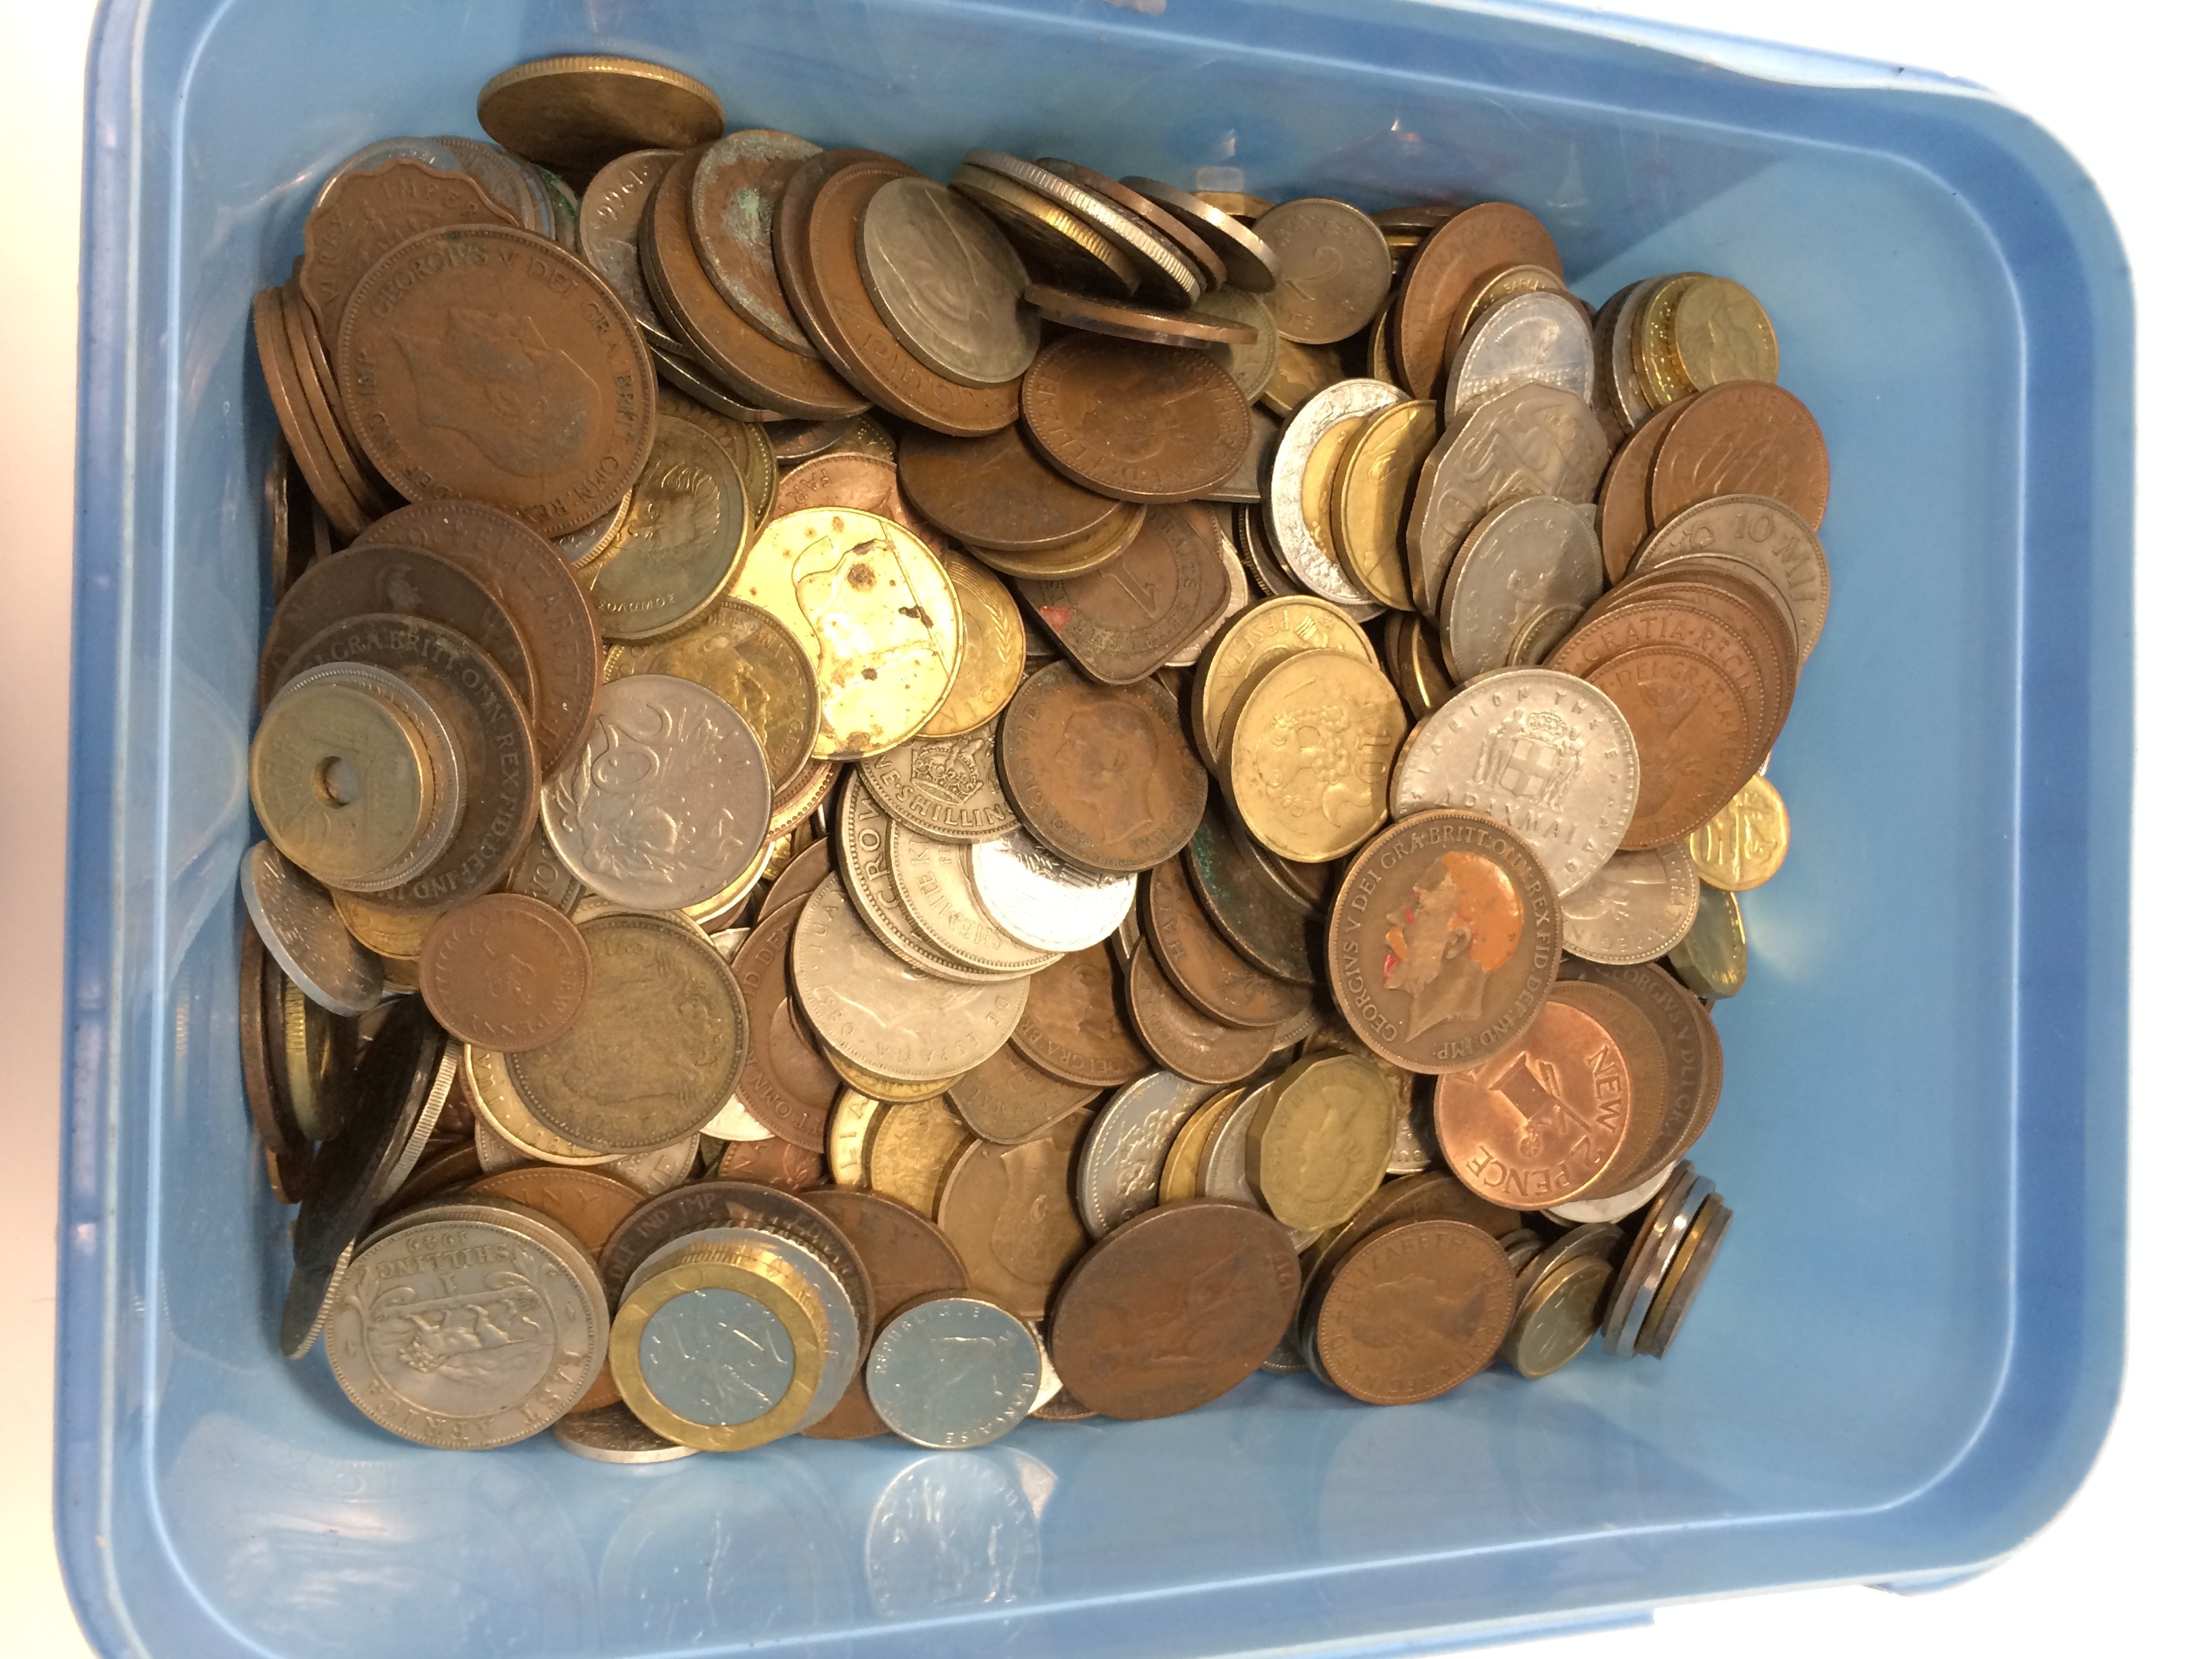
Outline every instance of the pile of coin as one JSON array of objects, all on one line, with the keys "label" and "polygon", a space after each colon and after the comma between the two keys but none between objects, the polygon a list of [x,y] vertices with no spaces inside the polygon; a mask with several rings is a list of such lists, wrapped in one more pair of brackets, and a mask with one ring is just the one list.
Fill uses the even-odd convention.
[{"label": "pile of coin", "polygon": [[712,90],[664,66],[599,56],[526,63],[483,88],[483,140],[396,137],[349,156],[318,192],[290,277],[253,297],[253,337],[283,436],[268,480],[274,604],[261,658],[240,999],[246,1093],[275,1190],[299,1207],[281,1346],[299,1358],[320,1338],[347,1395],[380,1425],[429,1446],[484,1449],[548,1428],[581,1455],[643,1462],[799,1435],[980,1445],[1030,1418],[1154,1417],[1205,1405],[1259,1370],[1306,1373],[1370,1404],[1431,1400],[1498,1360],[1534,1378],[1583,1351],[1663,1355],[1708,1273],[1732,1213],[1685,1158],[1719,1103],[1723,1054],[1708,1007],[1745,980],[1741,893],[1776,873],[1790,830],[1765,766],[1825,617],[1826,453],[1749,292],[1702,272],[1644,280],[1589,312],[1539,221],[1507,203],[1366,211],[1327,197],[1269,202],[974,149],[944,185],[888,156],[726,124]]}]

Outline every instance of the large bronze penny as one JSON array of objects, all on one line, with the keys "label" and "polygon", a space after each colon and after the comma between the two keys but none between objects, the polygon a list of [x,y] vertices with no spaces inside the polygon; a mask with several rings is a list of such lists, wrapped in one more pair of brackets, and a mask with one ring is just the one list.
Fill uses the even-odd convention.
[{"label": "large bronze penny", "polygon": [[1071,1164],[1089,1121],[1089,1113],[1072,1114],[1037,1137],[1011,1146],[976,1140],[970,1143],[951,1169],[939,1200],[937,1220],[958,1252],[974,1290],[1027,1320],[1043,1318],[1056,1285],[1090,1242],[1070,1198]]},{"label": "large bronze penny", "polygon": [[1613,592],[1626,596],[1592,612],[1564,642],[1547,665],[1587,678],[1601,664],[1639,645],[1673,644],[1692,650],[1721,671],[1741,696],[1753,723],[1747,746],[1753,755],[1764,756],[1778,733],[1794,690],[1796,665],[1779,631],[1770,632],[1735,596],[1673,588],[1659,578],[1650,578]]},{"label": "large bronze penny", "polygon": [[1249,406],[1226,370],[1202,352],[1074,332],[1045,348],[1020,383],[1021,412],[1030,432],[1049,462],[1079,483],[1105,495],[1142,503],[1179,501],[1201,495],[1235,472],[1248,447],[1252,421]]},{"label": "large bronze penny", "polygon": [[1119,557],[1098,570],[1067,580],[1021,582],[1020,591],[1034,615],[1087,677],[1105,684],[1127,684],[1153,673],[1220,610],[1229,595],[1229,581],[1211,508],[1177,503],[1148,511],[1141,530]]},{"label": "large bronze penny", "polygon": [[1128,963],[1127,995],[1130,1020],[1141,1042],[1159,1064],[1194,1081],[1224,1085],[1240,1082],[1258,1073],[1275,1048],[1275,1028],[1238,1027],[1217,1020],[1179,994],[1161,972],[1150,946],[1140,942]]},{"label": "large bronze penny", "polygon": [[1011,1043],[1036,1066],[1066,1082],[1095,1089],[1119,1086],[1152,1069],[1151,1062],[1122,1022],[1115,998],[1113,964],[1103,944],[1066,954],[1030,977],[1029,999]]},{"label": "large bronze penny", "polygon": [[1117,509],[1115,501],[1071,483],[1045,464],[1017,425],[983,436],[963,439],[924,429],[908,430],[900,439],[897,464],[900,479],[921,514],[970,547],[1012,552],[1038,552],[1057,548],[1099,528]]},{"label": "large bronze penny", "polygon": [[1192,1199],[1144,1212],[1115,1230],[1078,1261],[1058,1295],[1048,1329],[1050,1357],[1069,1391],[1100,1413],[1127,1420],[1158,1418],[1193,1409],[1225,1393],[1252,1373],[1279,1341],[1296,1309],[1299,1287],[1298,1261],[1287,1230],[1261,1211],[1238,1204]]},{"label": "large bronze penny", "polygon": [[[969,550],[981,561],[1001,574],[1020,580],[1059,580],[1101,568],[1119,556],[1142,527],[1147,509],[1135,503],[1118,502],[1114,512],[1100,526],[1070,542],[1041,552],[1015,552],[973,547]],[[1036,643],[1045,644],[1040,635]]]},{"label": "large bronze penny", "polygon": [[1062,856],[1095,869],[1118,872],[1146,870],[1173,856],[1188,841],[1205,810],[1206,775],[1182,733],[1176,699],[1154,679],[1121,687],[1087,684],[1068,664],[1055,663],[1030,676],[1016,693],[1001,719],[997,760],[1010,802],[1030,833]]},{"label": "large bronze penny", "polygon": [[1593,668],[1587,678],[1614,702],[1634,735],[1640,771],[1637,805],[1620,848],[1633,851],[1684,839],[1723,808],[1756,769],[1761,757],[1754,749],[1754,714],[1741,689],[1723,665],[1693,647],[1653,643],[1622,652]]},{"label": "large bronze penny", "polygon": [[346,304],[362,276],[397,244],[428,230],[462,225],[513,225],[514,216],[493,200],[478,181],[467,173],[400,156],[374,167],[344,171],[329,181],[307,217],[303,234],[305,256],[298,274],[301,292],[324,339],[336,338]]},{"label": "large bronze penny", "polygon": [[1310,1288],[1322,1284],[1330,1271],[1358,1241],[1385,1225],[1410,1219],[1444,1218],[1468,1223],[1500,1239],[1524,1227],[1522,1212],[1499,1206],[1472,1192],[1449,1170],[1431,1170],[1388,1180],[1346,1224],[1330,1232],[1308,1254],[1305,1280]]},{"label": "large bronze penny", "polygon": [[1367,1046],[1409,1071],[1434,1074],[1466,1069],[1501,1051],[1529,1026],[1541,1011],[1562,955],[1559,899],[1538,855],[1520,836],[1486,816],[1457,809],[1440,809],[1404,818],[1376,837],[1350,863],[1338,888],[1328,927],[1328,981],[1340,1012]]},{"label": "large bronze penny", "polygon": [[1513,1273],[1498,1242],[1479,1227],[1452,1219],[1401,1221],[1377,1230],[1352,1247],[1321,1291],[1314,1316],[1313,1349],[1324,1375],[1343,1391],[1369,1404],[1404,1404],[1432,1399],[1456,1387],[1492,1362],[1516,1311]]},{"label": "large bronze penny", "polygon": [[592,984],[592,957],[575,923],[550,905],[520,894],[485,894],[443,914],[427,932],[417,963],[422,993],[438,1024],[463,1042],[503,1053],[540,1047],[562,1036],[580,1018]]},{"label": "large bronze penny", "polygon": [[644,341],[617,295],[583,262],[544,239],[511,227],[481,225],[430,231],[398,245],[364,275],[347,306],[333,356],[349,422],[379,471],[409,500],[467,498],[511,511],[548,537],[581,528],[617,504],[646,466],[654,426],[654,373]]},{"label": "large bronze penny", "polygon": [[774,223],[785,185],[801,162],[819,152],[819,147],[793,135],[767,129],[750,129],[726,134],[708,146],[694,166],[687,209],[693,241],[708,276],[725,300],[775,343],[805,357],[815,356],[815,349],[792,314],[775,271],[772,247]]},{"label": "large bronze penny", "polygon": [[1154,868],[1145,877],[1138,908],[1143,932],[1166,976],[1181,994],[1215,1019],[1242,1028],[1270,1030],[1310,1004],[1310,993],[1306,988],[1259,970],[1237,952],[1211,924],[1195,896],[1181,861],[1168,861]]},{"label": "large bronze penny", "polygon": [[799,1018],[787,974],[790,946],[803,907],[789,903],[763,920],[740,946],[732,969],[746,1007],[751,1034],[735,1093],[748,1109],[783,1139],[810,1150],[822,1150],[840,1084],[836,1073],[824,1060]]},{"label": "large bronze penny", "polygon": [[1632,1084],[1626,1060],[1611,1032],[1592,1015],[1563,1000],[1549,999],[1522,1036],[1477,1067],[1447,1073],[1437,1082],[1434,1110],[1438,1142],[1450,1167],[1472,1191],[1524,1211],[1545,1208],[1583,1196],[1599,1185],[1622,1152],[1632,1110]]},{"label": "large bronze penny", "polygon": [[1650,509],[1650,482],[1662,438],[1691,404],[1686,401],[1668,405],[1636,429],[1615,451],[1600,486],[1597,527],[1607,582],[1621,582],[1634,556],[1656,526]]},{"label": "large bronze penny", "polygon": [[[840,1189],[810,1192],[805,1198],[848,1239],[864,1267],[873,1293],[876,1318],[867,1334],[870,1342],[889,1316],[911,1303],[927,1297],[964,1293],[969,1286],[966,1271],[951,1242],[933,1223],[902,1205],[868,1192]],[[858,1376],[831,1412],[803,1433],[811,1438],[859,1439],[889,1431],[867,1399],[864,1374]]]},{"label": "large bronze penny", "polygon": [[1563,274],[1561,261],[1550,234],[1533,215],[1511,204],[1497,202],[1477,204],[1455,216],[1427,237],[1407,269],[1391,317],[1393,344],[1402,384],[1418,398],[1435,398],[1441,394],[1447,343],[1468,300],[1487,277],[1510,266],[1534,264]]},{"label": "large bronze penny", "polygon": [[1320,941],[1318,929],[1310,925],[1312,908],[1291,900],[1261,866],[1249,844],[1232,831],[1226,810],[1218,800],[1212,805],[1181,856],[1194,893],[1217,930],[1248,962],[1274,977],[1304,986],[1319,982]]},{"label": "large bronze penny", "polygon": [[527,1164],[479,1177],[468,1185],[469,1194],[505,1199],[534,1209],[566,1228],[596,1260],[618,1225],[646,1200],[646,1194],[615,1176],[598,1170]]},{"label": "large bronze penny", "polygon": [[972,1132],[982,1139],[1001,1145],[1017,1144],[1043,1133],[1061,1119],[1096,1101],[1101,1091],[1085,1085],[1068,1083],[1026,1060],[1011,1042],[975,1067],[950,1083],[946,1097]]},{"label": "large bronze penny", "polygon": [[1662,437],[1651,473],[1650,510],[1654,522],[1663,524],[1697,502],[1728,495],[1753,495],[1780,501],[1816,530],[1824,514],[1831,482],[1828,454],[1818,422],[1800,399],[1775,384],[1741,380],[1702,392]]}]

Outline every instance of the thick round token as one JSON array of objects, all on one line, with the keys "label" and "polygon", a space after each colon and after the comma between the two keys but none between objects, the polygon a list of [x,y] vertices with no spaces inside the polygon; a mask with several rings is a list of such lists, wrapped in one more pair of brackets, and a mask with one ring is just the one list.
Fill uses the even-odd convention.
[{"label": "thick round token", "polygon": [[1431,398],[1438,394],[1446,362],[1446,347],[1464,300],[1491,275],[1512,265],[1536,264],[1559,274],[1564,268],[1550,234],[1533,214],[1508,203],[1492,202],[1466,209],[1430,234],[1407,267],[1392,315],[1394,348],[1401,382],[1417,397]]},{"label": "thick round token", "polygon": [[798,781],[811,759],[820,718],[811,660],[787,627],[758,606],[726,596],[696,621],[679,631],[647,642],[617,645],[606,653],[605,676],[611,684],[632,676],[667,676],[694,683],[715,694],[736,711],[760,742],[770,787],[781,792]]},{"label": "thick round token", "polygon": [[1384,819],[1390,805],[1390,770],[1407,728],[1404,705],[1389,679],[1372,664],[1333,651],[1314,651],[1291,656],[1267,672],[1246,695],[1231,733],[1224,775],[1230,791],[1254,840],[1286,858],[1315,864],[1341,857],[1360,845]]},{"label": "thick round token", "polygon": [[934,1297],[918,1302],[890,1318],[875,1340],[866,1372],[868,1397],[884,1424],[904,1439],[933,1449],[956,1449],[985,1445],[1003,1437],[1024,1419],[1042,1382],[1042,1352],[1032,1331],[1021,1319],[994,1303],[970,1297]]},{"label": "thick round token", "polygon": [[703,142],[720,132],[724,118],[721,103],[708,86],[671,67],[625,57],[587,54],[547,57],[520,64],[489,79],[478,94],[477,118],[485,132],[501,145],[544,166],[569,172],[590,172],[619,154],[644,148],[679,148]]},{"label": "thick round token", "polygon": [[1558,970],[1561,951],[1558,897],[1537,853],[1518,835],[1480,814],[1446,808],[1401,820],[1372,841],[1347,866],[1331,909],[1328,934],[1328,978],[1338,1006],[1357,1035],[1378,1054],[1412,1072],[1431,1074],[1464,1070],[1503,1050],[1535,1020]]},{"label": "thick round token", "polygon": [[1313,1349],[1321,1370],[1341,1390],[1370,1405],[1407,1404],[1432,1399],[1450,1390],[1492,1363],[1516,1312],[1514,1277],[1504,1251],[1490,1233],[1462,1221],[1428,1219],[1397,1222],[1369,1233],[1347,1253],[1319,1291],[1313,1317]]},{"label": "thick round token", "polygon": [[1562,1000],[1549,1000],[1524,1034],[1480,1066],[1447,1074],[1437,1087],[1435,1111],[1438,1141],[1455,1175],[1478,1194],[1523,1211],[1572,1200],[1600,1187],[1625,1146],[1633,1095],[1629,1066],[1619,1043],[1599,1019]]},{"label": "thick round token", "polygon": [[1071,951],[1030,977],[1029,1000],[1012,1038],[1012,1048],[1052,1077],[1094,1090],[1125,1084],[1150,1069],[1147,1058],[1123,1023],[1116,1000],[1113,967],[1104,945],[1097,944]]},{"label": "thick round token", "polygon": [[899,480],[921,514],[942,530],[974,548],[1018,553],[1039,553],[1062,547],[1105,525],[1119,509],[1114,501],[1071,483],[1046,465],[1018,427],[1011,427],[981,438],[960,438],[915,428],[902,434],[898,452]]},{"label": "thick round token", "polygon": [[337,1014],[351,1016],[367,1012],[382,1000],[385,975],[375,957],[356,943],[327,893],[264,841],[251,845],[240,860],[240,885],[250,922],[276,964],[313,1002]]},{"label": "thick round token", "polygon": [[819,146],[786,132],[750,128],[725,135],[708,146],[696,165],[690,185],[688,209],[692,240],[706,272],[724,300],[778,344],[803,356],[814,356],[815,348],[793,315],[776,275],[772,248],[774,224],[786,183],[801,162],[821,152]]},{"label": "thick round token", "polygon": [[1181,993],[1216,1019],[1243,1028],[1272,1030],[1310,1004],[1310,989],[1256,969],[1212,926],[1195,896],[1182,861],[1171,860],[1152,869],[1143,878],[1139,908],[1142,930],[1165,974]]},{"label": "thick round token", "polygon": [[1829,494],[1830,459],[1818,422],[1800,400],[1783,388],[1763,381],[1741,380],[1704,392],[1665,434],[1652,469],[1651,515],[1662,524],[1700,501],[1727,495],[1753,495],[1782,501],[1814,530],[1821,521]]},{"label": "thick round token", "polygon": [[860,274],[883,320],[913,354],[939,374],[965,386],[990,386],[1016,379],[1035,357],[1039,338],[1038,319],[1021,303],[1027,276],[1019,257],[995,222],[974,204],[933,180],[915,176],[892,179],[875,191],[860,217]]},{"label": "thick round token", "polygon": [[614,913],[586,921],[580,927],[592,957],[591,985],[580,1018],[554,1042],[511,1054],[507,1065],[517,1091],[532,1114],[560,1135],[602,1152],[627,1152],[662,1146],[695,1132],[715,1115],[732,1093],[748,1044],[746,1011],[726,966],[713,946],[690,927],[651,915]]},{"label": "thick round token", "polygon": [[563,1034],[580,1014],[591,984],[591,956],[574,922],[549,905],[520,894],[501,893],[482,896],[441,915],[425,937],[418,967],[423,997],[441,1026],[465,1042],[502,1052],[542,1046]]},{"label": "thick round token", "polygon": [[1670,951],[1687,934],[1698,911],[1699,876],[1685,843],[1669,842],[1653,848],[1616,853],[1561,903],[1563,939],[1569,953],[1589,962],[1620,965],[1651,962]]},{"label": "thick round token", "polygon": [[586,743],[575,762],[547,782],[543,800],[546,832],[556,854],[591,890],[631,909],[674,910],[716,895],[751,864],[765,840],[772,793],[764,756],[753,730],[727,702],[706,687],[667,675],[635,674],[604,687]]},{"label": "thick round token", "polygon": [[905,527],[872,514],[844,509],[815,509],[783,515],[769,523],[743,556],[731,592],[775,616],[808,652],[821,694],[822,725],[814,749],[817,759],[854,759],[890,750],[910,737],[936,713],[950,692],[961,653],[961,621],[949,580],[933,553]]},{"label": "thick round token", "polygon": [[1087,684],[1067,663],[1054,663],[1027,679],[1009,704],[1000,723],[998,766],[1010,800],[1026,828],[1054,851],[1091,869],[1116,872],[1144,871],[1171,857],[1189,838],[1205,810],[1206,775],[1183,736],[1175,699],[1156,680],[1146,679],[1125,687]]},{"label": "thick round token", "polygon": [[1080,333],[1068,335],[1042,351],[1021,383],[1021,411],[1027,428],[1049,462],[1079,483],[1103,495],[1143,503],[1184,501],[1200,495],[1234,473],[1247,449],[1251,424],[1249,406],[1226,371],[1204,354]]},{"label": "thick round token", "polygon": [[701,1243],[674,1252],[641,1283],[629,1287],[616,1319],[609,1359],[624,1401],[643,1422],[666,1438],[708,1450],[737,1450],[767,1443],[794,1430],[812,1401],[825,1365],[825,1327],[819,1299],[796,1267],[769,1249],[750,1244]]},{"label": "thick round token", "polygon": [[1131,1420],[1163,1417],[1194,1408],[1222,1395],[1256,1370],[1283,1335],[1297,1307],[1299,1264],[1288,1232],[1273,1217],[1243,1206],[1194,1199],[1153,1209],[1125,1223],[1081,1258],[1060,1291],[1048,1328],[1052,1358],[1069,1392],[1104,1415]]},{"label": "thick round token", "polygon": [[1269,301],[1283,338],[1307,344],[1327,344],[1346,339],[1372,321],[1389,297],[1394,271],[1391,252],[1381,228],[1363,211],[1334,198],[1310,197],[1279,203],[1253,225],[1253,232],[1275,252],[1281,268]]},{"label": "thick round token", "polygon": [[[951,1241],[930,1221],[903,1205],[866,1191],[835,1190],[808,1193],[805,1201],[822,1212],[853,1245],[874,1296],[874,1328],[866,1334],[870,1346],[892,1315],[921,1297],[961,1294],[969,1287],[966,1271]],[[853,1439],[889,1432],[867,1396],[865,1366],[833,1408],[803,1433],[812,1438]]]},{"label": "thick round token", "polygon": [[654,374],[643,339],[620,301],[597,274],[574,256],[527,231],[497,226],[471,226],[429,232],[397,246],[364,275],[348,303],[334,356],[348,420],[379,469],[409,501],[462,497],[510,510],[547,536],[578,530],[617,504],[644,470],[653,435]]},{"label": "thick round token", "polygon": [[1009,1147],[975,1139],[969,1144],[946,1177],[938,1204],[938,1222],[960,1254],[974,1290],[1025,1319],[1042,1319],[1059,1281],[1090,1242],[1071,1199],[1071,1165],[1088,1125],[1088,1113],[1072,1114],[1037,1138]]}]

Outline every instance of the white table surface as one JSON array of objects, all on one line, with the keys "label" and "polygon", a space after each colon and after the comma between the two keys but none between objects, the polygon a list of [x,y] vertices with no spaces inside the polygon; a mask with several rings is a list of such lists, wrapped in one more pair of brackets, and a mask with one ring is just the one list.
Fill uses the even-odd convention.
[{"label": "white table surface", "polygon": [[[2100,182],[2132,255],[2139,305],[2138,768],[2136,862],[2130,1366],[2116,1426],[2082,1492],[2044,1535],[1980,1580],[1940,1594],[1905,1599],[1847,1586],[1668,1608],[1651,1626],[1565,1637],[1544,1650],[1562,1659],[1662,1659],[1721,1654],[1947,1656],[1966,1651],[2035,1655],[2179,1632],[2199,1651],[2208,1438],[2202,1279],[2212,1099],[2203,1057],[2212,912],[2203,884],[2172,873],[2194,866],[2211,808],[2201,634],[2187,622],[2212,600],[2212,535],[2184,517],[2185,495],[2203,499],[2207,422],[2206,279],[2212,260],[2203,147],[2205,24],[2179,0],[2110,0],[2087,8],[1981,0],[1615,0],[1614,11],[1946,70],[1992,87],[2055,131]],[[60,971],[83,57],[92,0],[8,0],[0,6],[0,152],[9,177],[0,234],[0,864],[9,893],[0,919],[0,1652],[31,1659],[86,1653],[55,1564],[51,1520],[53,1277],[62,1028]]]}]

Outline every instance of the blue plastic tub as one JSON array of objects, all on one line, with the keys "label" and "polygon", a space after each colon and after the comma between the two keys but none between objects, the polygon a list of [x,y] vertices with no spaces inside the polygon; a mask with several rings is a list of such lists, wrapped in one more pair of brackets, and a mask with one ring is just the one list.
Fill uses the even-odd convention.
[{"label": "blue plastic tub", "polygon": [[[2003,1555],[2047,1520],[2082,1479],[2112,1411],[2121,1362],[2130,696],[2131,296],[2120,246],[2094,187],[2044,132],[1968,87],[1868,65],[1526,8],[1166,0],[1165,9],[895,0],[114,1],[91,56],[69,939],[70,1076],[63,1197],[58,1528],[78,1610],[112,1655],[600,1656],[765,1650],[915,1656],[1429,1651],[1515,1632],[1633,1617],[1662,1601],[1808,1581],[1937,1583]],[[586,1464],[544,1441],[476,1457],[420,1450],[380,1433],[344,1404],[319,1356],[288,1366],[275,1351],[286,1227],[252,1149],[235,1058],[236,861],[249,827],[243,768],[264,602],[260,475],[273,430],[248,339],[247,295],[287,270],[313,187],[341,155],[384,133],[470,131],[477,85],[524,58],[596,48],[663,58],[716,85],[735,120],[894,151],[941,177],[975,144],[1224,187],[1338,192],[1364,204],[1503,196],[1542,216],[1586,298],[1648,273],[1702,267],[1746,281],[1775,318],[1787,383],[1820,415],[1833,452],[1834,612],[1772,769],[1796,818],[1790,866],[1745,903],[1754,945],[1749,989],[1722,1010],[1727,1097],[1698,1153],[1737,1218],[1698,1311],[1665,1363],[1588,1358],[1541,1385],[1492,1372],[1434,1405],[1375,1411],[1300,1379],[1256,1378],[1205,1411],[1152,1425],[1030,1425],[981,1454],[809,1443],[641,1471]]]}]

